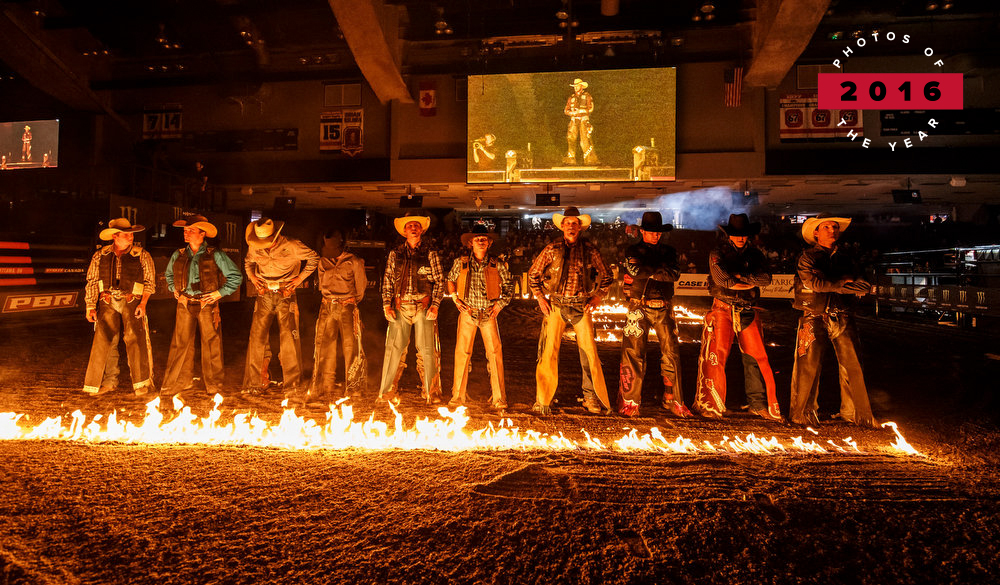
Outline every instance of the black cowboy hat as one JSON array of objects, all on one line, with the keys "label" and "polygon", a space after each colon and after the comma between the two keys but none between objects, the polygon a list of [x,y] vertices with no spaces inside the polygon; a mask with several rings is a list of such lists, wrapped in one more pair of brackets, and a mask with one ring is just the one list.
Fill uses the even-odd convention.
[{"label": "black cowboy hat", "polygon": [[673,224],[663,224],[661,213],[654,211],[644,212],[638,225],[639,230],[651,232],[670,232],[673,228]]},{"label": "black cowboy hat", "polygon": [[463,247],[468,247],[470,244],[472,239],[478,236],[486,236],[490,238],[492,242],[496,242],[498,238],[497,234],[488,230],[486,226],[482,224],[474,224],[469,232],[462,234],[461,241]]},{"label": "black cowboy hat", "polygon": [[739,214],[731,214],[727,225],[719,225],[719,227],[727,236],[744,237],[748,237],[759,234],[761,229],[761,222],[750,222],[746,213]]}]

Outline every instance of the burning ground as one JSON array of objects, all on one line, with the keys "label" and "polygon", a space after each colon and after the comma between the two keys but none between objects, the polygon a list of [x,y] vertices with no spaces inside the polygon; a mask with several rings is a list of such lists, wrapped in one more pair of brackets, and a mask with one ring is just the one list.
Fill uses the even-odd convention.
[{"label": "burning ground", "polygon": [[[919,329],[869,319],[862,326],[867,373],[877,416],[894,421],[922,456],[906,455],[888,447],[896,438],[891,430],[863,430],[831,421],[810,432],[761,422],[739,412],[743,392],[733,383],[729,407],[736,413],[724,422],[671,419],[656,406],[655,366],[639,420],[587,415],[576,401],[580,372],[572,342],[563,343],[558,414],[544,419],[530,415],[537,316],[525,302],[507,310],[502,319],[510,409],[505,420],[482,409],[488,390],[481,352],[474,359],[468,428],[507,426],[577,441],[575,448],[458,451],[278,448],[42,440],[0,440],[0,583],[510,582],[985,582],[999,568],[996,393],[998,366],[989,340],[953,335],[938,339]],[[18,424],[27,428],[59,415],[67,429],[74,410],[140,422],[148,403],[123,392],[91,399],[78,392],[89,346],[89,327],[82,320],[45,327],[10,327],[0,341],[0,411],[25,413]],[[671,453],[623,450],[615,442],[634,428],[641,437],[655,426],[669,442],[680,434],[697,446],[752,434],[788,444],[797,436],[825,447],[826,452],[735,453],[729,450]],[[794,314],[778,307],[766,316],[782,406],[786,408]],[[232,304],[225,313],[227,378],[234,390],[241,374],[248,308]],[[250,400],[227,392],[220,423],[229,423],[235,413],[254,413],[273,426],[282,418],[278,391]],[[400,412],[403,426],[411,429],[418,418],[439,418],[435,409],[420,404],[410,367]],[[394,427],[394,414],[365,396],[352,405],[356,422],[374,418]],[[449,388],[455,316],[446,310],[442,324],[444,384]],[[173,315],[153,314],[154,357],[165,357]],[[837,402],[835,365],[830,363],[821,393],[821,407],[831,413]],[[215,405],[203,392],[182,396],[195,416],[207,416]],[[683,344],[685,389],[692,387],[698,345]],[[374,324],[365,345],[373,365],[378,362],[382,331]],[[298,409],[303,419],[326,424],[326,407]],[[601,349],[606,373],[616,371],[616,347]],[[731,379],[740,380],[738,356],[731,356]],[[681,337],[698,338],[693,326],[682,326]],[[168,421],[177,414],[169,403],[162,404]],[[847,436],[859,450],[844,449]]]}]

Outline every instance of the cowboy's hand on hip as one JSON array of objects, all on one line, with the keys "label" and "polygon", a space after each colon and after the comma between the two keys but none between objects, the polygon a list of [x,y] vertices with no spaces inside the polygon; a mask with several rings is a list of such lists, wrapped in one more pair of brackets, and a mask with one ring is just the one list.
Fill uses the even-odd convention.
[{"label": "cowboy's hand on hip", "polygon": [[203,306],[210,305],[215,303],[222,299],[222,294],[218,291],[213,291],[201,297],[200,301]]}]

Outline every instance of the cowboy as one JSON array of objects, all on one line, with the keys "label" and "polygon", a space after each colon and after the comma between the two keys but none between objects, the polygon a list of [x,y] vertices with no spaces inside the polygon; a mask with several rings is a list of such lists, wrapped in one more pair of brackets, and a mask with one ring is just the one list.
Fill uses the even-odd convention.
[{"label": "cowboy", "polygon": [[492,169],[497,155],[496,138],[495,134],[487,134],[474,140],[472,144],[473,150],[473,158],[476,168],[480,170],[488,170]]},{"label": "cowboy", "polygon": [[865,279],[859,263],[852,257],[850,246],[841,247],[837,244],[842,232],[850,225],[851,219],[821,214],[805,221],[801,231],[804,240],[811,245],[799,256],[794,283],[794,308],[804,311],[798,322],[795,357],[792,375],[790,417],[793,424],[818,424],[818,401],[819,378],[826,339],[833,345],[839,366],[841,395],[840,415],[843,420],[863,426],[877,427],[877,423],[871,410],[859,355],[859,341],[854,322],[853,308],[856,298],[871,292],[871,284]]},{"label": "cowboy", "polygon": [[448,291],[460,312],[457,325],[454,379],[450,407],[465,405],[467,397],[466,392],[472,352],[477,328],[481,333],[487,360],[492,393],[489,407],[500,412],[507,408],[504,380],[504,372],[501,341],[497,323],[497,315],[512,300],[513,282],[506,262],[487,252],[498,237],[483,225],[477,223],[471,230],[461,236],[462,246],[469,249],[468,254],[455,259],[447,278]]},{"label": "cowboy", "polygon": [[442,402],[440,375],[440,345],[437,327],[438,310],[446,288],[438,252],[422,241],[422,236],[430,224],[430,216],[406,216],[394,219],[395,230],[407,240],[389,253],[381,287],[384,314],[388,322],[385,352],[379,395],[379,399],[399,404],[398,389],[399,380],[405,367],[406,351],[409,344],[411,329],[415,329],[415,344],[417,355],[417,369],[422,382],[422,396],[430,405]]},{"label": "cowboy", "polygon": [[88,268],[85,291],[86,319],[95,324],[95,334],[85,378],[83,392],[96,396],[114,390],[114,386],[102,384],[109,356],[117,362],[117,352],[111,350],[122,330],[135,395],[142,396],[152,389],[152,359],[146,308],[149,297],[155,290],[155,269],[151,254],[133,242],[134,233],[144,231],[143,225],[132,225],[126,217],[110,220],[107,228],[99,232],[100,239],[114,243],[102,247],[94,254]]},{"label": "cowboy", "polygon": [[581,79],[575,78],[571,86],[575,92],[570,95],[564,108],[564,114],[569,117],[569,123],[567,131],[568,150],[563,162],[567,164],[577,164],[576,147],[578,139],[583,153],[583,159],[586,164],[597,164],[598,160],[594,151],[591,137],[593,130],[590,120],[590,115],[593,111],[594,105],[593,99],[589,93],[585,91],[589,84]]},{"label": "cowboy", "polygon": [[660,371],[664,386],[661,402],[663,408],[682,418],[692,416],[684,403],[679,356],[679,344],[673,312],[673,284],[680,275],[676,250],[662,241],[663,235],[673,229],[672,224],[663,224],[660,212],[645,212],[638,226],[641,240],[626,249],[623,281],[628,310],[626,324],[623,330],[619,386],[619,413],[628,416],[638,416],[645,370],[646,344],[650,327],[656,332],[661,352]]},{"label": "cowboy", "polygon": [[200,329],[201,341],[201,370],[206,389],[210,394],[221,393],[223,382],[223,359],[219,300],[237,291],[243,279],[240,269],[222,249],[207,244],[206,239],[217,236],[217,228],[202,215],[190,215],[174,222],[172,226],[183,228],[183,235],[186,246],[174,251],[166,267],[165,276],[168,288],[177,300],[175,326],[160,395],[172,395],[191,386],[192,382],[195,332]]},{"label": "cowboy", "polygon": [[30,162],[32,159],[32,152],[31,154],[32,146],[31,144],[32,140],[32,135],[30,126],[26,125],[22,137],[22,161]]},{"label": "cowboy", "polygon": [[766,354],[759,314],[754,305],[759,300],[762,288],[770,284],[772,277],[767,267],[767,260],[759,248],[750,244],[750,238],[760,233],[761,223],[751,222],[746,214],[730,214],[728,224],[719,226],[726,238],[710,253],[708,282],[709,292],[714,299],[711,309],[705,316],[698,373],[694,410],[705,418],[722,418],[726,410],[726,382],[725,367],[734,335],[737,339],[743,359],[745,390],[750,412],[765,419],[779,422],[784,421],[776,398],[774,377]]},{"label": "cowboy", "polygon": [[[612,281],[610,272],[597,247],[579,234],[591,224],[591,216],[582,213],[575,207],[568,207],[564,214],[554,213],[552,221],[563,233],[563,237],[547,246],[536,256],[528,273],[529,287],[544,316],[539,340],[536,373],[536,400],[533,411],[543,415],[551,414],[551,404],[558,385],[558,360],[561,338],[567,324],[571,325],[575,332],[582,370],[583,405],[591,414],[611,409],[601,363],[598,354],[591,313],[606,294]],[[596,271],[596,278],[592,278],[591,272]]]},{"label": "cowboy", "polygon": [[249,247],[245,261],[245,270],[249,280],[257,290],[257,295],[250,332],[243,386],[243,394],[255,395],[263,392],[265,354],[272,320],[277,317],[280,334],[279,358],[281,363],[286,396],[293,396],[297,391],[301,378],[301,345],[299,333],[299,314],[295,289],[317,269],[319,255],[300,241],[280,234],[285,223],[263,217],[247,226],[245,236]]},{"label": "cowboy", "polygon": [[367,364],[362,345],[362,327],[358,306],[364,296],[368,282],[363,259],[345,250],[344,236],[340,230],[332,230],[324,234],[318,269],[318,287],[322,295],[321,307],[316,325],[314,357],[314,372],[307,400],[330,401],[334,396],[334,387],[337,364],[337,344],[339,339],[343,347],[345,383],[339,398],[351,395],[360,396],[364,392],[367,379]]}]

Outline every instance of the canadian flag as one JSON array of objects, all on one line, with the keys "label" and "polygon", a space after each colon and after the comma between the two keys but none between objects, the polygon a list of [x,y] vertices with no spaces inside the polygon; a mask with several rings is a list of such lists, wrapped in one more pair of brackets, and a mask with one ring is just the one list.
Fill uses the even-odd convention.
[{"label": "canadian flag", "polygon": [[421,116],[436,116],[436,86],[434,81],[421,81],[419,84],[419,107]]}]

